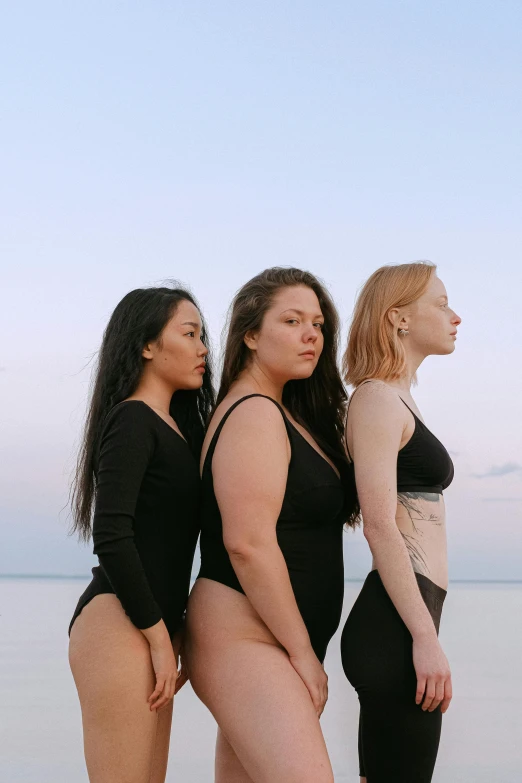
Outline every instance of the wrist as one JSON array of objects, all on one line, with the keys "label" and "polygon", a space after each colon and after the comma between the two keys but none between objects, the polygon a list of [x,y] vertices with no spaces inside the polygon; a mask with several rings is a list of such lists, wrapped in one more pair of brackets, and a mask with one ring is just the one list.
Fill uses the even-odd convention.
[{"label": "wrist", "polygon": [[287,652],[290,658],[301,658],[311,654],[315,655],[309,639],[301,641],[303,642],[295,644],[287,648]]},{"label": "wrist", "polygon": [[143,635],[144,635],[152,648],[159,648],[171,644],[170,637],[166,627],[164,621],[160,620],[157,624],[148,628],[142,630]]},{"label": "wrist", "polygon": [[421,628],[412,634],[413,641],[418,643],[438,641],[438,639],[435,627],[432,624],[432,627]]}]

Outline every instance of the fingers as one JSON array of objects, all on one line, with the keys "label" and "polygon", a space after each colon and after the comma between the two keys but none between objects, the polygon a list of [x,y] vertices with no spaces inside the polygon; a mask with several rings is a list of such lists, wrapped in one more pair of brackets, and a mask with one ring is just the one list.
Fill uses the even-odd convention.
[{"label": "fingers", "polygon": [[163,691],[165,685],[166,679],[166,675],[157,675],[155,688],[148,700],[148,703],[151,704],[155,702],[159,698]]},{"label": "fingers", "polygon": [[435,697],[436,683],[434,679],[428,678],[426,685],[425,697],[422,706],[422,710],[425,711],[430,707]]},{"label": "fingers", "polygon": [[437,681],[435,687],[435,695],[433,700],[429,708],[429,712],[433,712],[441,703],[444,698],[445,689],[444,684],[445,684],[443,678],[442,680]]},{"label": "fingers", "polygon": [[[440,706],[442,712],[447,711],[452,697],[452,690],[451,675],[447,678],[438,678],[430,677],[426,681],[424,694],[421,694],[420,699],[424,698],[422,705],[422,710],[432,712]],[[419,694],[420,688],[418,683],[416,698],[416,703],[419,704]]]},{"label": "fingers", "polygon": [[421,702],[425,693],[427,680],[424,676],[419,676],[417,680],[417,685],[415,701],[418,706]]},{"label": "fingers", "polygon": [[326,676],[324,684],[321,686],[318,692],[316,697],[313,701],[314,707],[319,718],[323,712],[325,706],[328,699],[328,681]]},{"label": "fingers", "polygon": [[451,676],[445,681],[444,696],[440,708],[442,713],[445,713],[449,707],[452,697],[452,682]]},{"label": "fingers", "polygon": [[175,689],[175,682],[174,675],[158,675],[157,680],[156,687],[154,691],[148,699],[151,711],[158,710],[167,704],[174,697]]}]

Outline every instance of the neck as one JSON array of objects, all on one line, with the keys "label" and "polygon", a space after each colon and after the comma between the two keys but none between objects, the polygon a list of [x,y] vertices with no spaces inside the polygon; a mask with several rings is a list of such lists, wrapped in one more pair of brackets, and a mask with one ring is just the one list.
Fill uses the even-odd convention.
[{"label": "neck", "polygon": [[282,402],[284,383],[277,381],[269,376],[269,374],[257,365],[255,363],[241,373],[234,386],[252,388],[258,393],[271,397],[281,404]]},{"label": "neck", "polygon": [[164,414],[169,415],[170,405],[172,396],[176,390],[170,385],[165,383],[165,381],[155,376],[150,375],[145,372],[142,377],[135,391],[131,396],[131,399],[138,399],[143,401],[153,408],[163,412]]},{"label": "neck", "polygon": [[399,378],[389,382],[389,385],[393,386],[404,392],[409,393],[416,373],[423,361],[426,357],[422,354],[406,349],[406,369],[403,375]]}]

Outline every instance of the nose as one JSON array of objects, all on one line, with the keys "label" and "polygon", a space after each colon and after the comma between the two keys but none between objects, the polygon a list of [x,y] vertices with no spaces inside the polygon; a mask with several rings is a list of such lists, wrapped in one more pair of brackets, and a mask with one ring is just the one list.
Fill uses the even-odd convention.
[{"label": "nose", "polygon": [[302,338],[304,342],[308,342],[315,343],[318,335],[316,330],[314,329],[313,325],[307,325],[304,330]]},{"label": "nose", "polygon": [[461,324],[462,320],[460,316],[458,314],[454,313],[452,320],[452,323],[456,325],[457,326]]},{"label": "nose", "polygon": [[198,352],[198,356],[205,356],[208,354],[209,350],[205,345],[200,339],[200,346]]}]

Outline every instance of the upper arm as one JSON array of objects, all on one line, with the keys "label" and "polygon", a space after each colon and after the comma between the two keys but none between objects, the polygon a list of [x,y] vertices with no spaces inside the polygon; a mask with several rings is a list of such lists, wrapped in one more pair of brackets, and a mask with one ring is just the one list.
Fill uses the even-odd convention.
[{"label": "upper arm", "polygon": [[286,486],[289,458],[289,447],[286,428],[281,412],[274,403],[262,398],[252,398],[241,403],[231,414],[221,432],[212,461],[212,470],[215,493],[222,517],[224,544],[229,551],[246,547],[274,538],[276,525],[283,501]]},{"label": "upper arm", "polygon": [[134,404],[123,405],[112,413],[101,439],[97,469],[96,494],[93,527],[93,536],[96,544],[100,539],[119,532],[127,534],[131,533],[138,495],[154,449],[154,434],[148,412],[142,405]]},{"label": "upper arm", "polygon": [[365,528],[377,522],[395,519],[397,503],[397,457],[405,425],[405,416],[396,394],[384,384],[375,382],[360,388],[350,407],[352,450],[358,495]]}]

